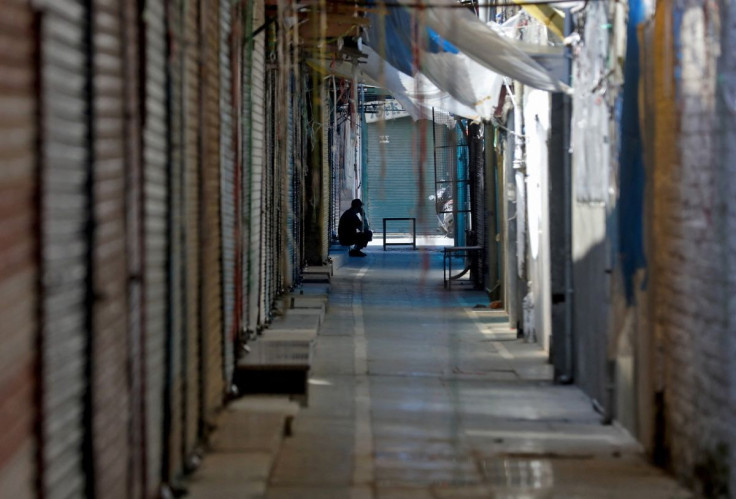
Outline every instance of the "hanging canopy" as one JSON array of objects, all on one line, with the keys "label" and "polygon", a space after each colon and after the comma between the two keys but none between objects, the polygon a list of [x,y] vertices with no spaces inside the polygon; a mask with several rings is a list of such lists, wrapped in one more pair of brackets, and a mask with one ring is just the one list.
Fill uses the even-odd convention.
[{"label": "hanging canopy", "polygon": [[[482,22],[467,9],[449,8],[430,8],[412,11],[402,7],[380,10],[376,9],[368,10],[366,15],[370,23],[364,28],[365,44],[361,49],[364,56],[353,60],[357,67],[355,72],[350,63],[336,62],[329,64],[313,60],[313,65],[324,71],[387,89],[414,119],[429,117],[433,107],[475,120],[490,120],[496,111],[501,90],[507,77],[518,80],[527,85],[546,91],[564,91],[568,89],[554,74],[564,62],[562,48],[521,42],[514,39],[521,18],[518,14],[502,25]],[[452,5],[457,5],[455,0],[432,0]],[[411,0],[399,0],[408,5]]]}]

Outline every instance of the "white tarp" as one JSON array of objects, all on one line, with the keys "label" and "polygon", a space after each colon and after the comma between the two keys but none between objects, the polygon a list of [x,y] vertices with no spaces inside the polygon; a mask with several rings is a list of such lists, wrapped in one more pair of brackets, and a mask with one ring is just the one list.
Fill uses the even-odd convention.
[{"label": "white tarp", "polygon": [[[537,89],[556,92],[569,90],[567,86],[561,82],[520,47],[524,45],[506,38],[484,23],[467,9],[447,8],[428,8],[421,11],[422,20],[443,38],[451,43],[462,52],[480,64],[498,73],[512,78]],[[560,50],[541,47],[532,47],[527,44],[531,51],[556,53]],[[451,5],[457,4],[456,0],[434,0]],[[414,4],[414,0],[398,0],[403,4],[409,6]]]}]

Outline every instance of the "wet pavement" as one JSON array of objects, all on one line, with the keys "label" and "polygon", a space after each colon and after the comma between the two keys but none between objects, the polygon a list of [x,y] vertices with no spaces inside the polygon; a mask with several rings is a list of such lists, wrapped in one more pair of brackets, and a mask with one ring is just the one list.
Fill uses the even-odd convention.
[{"label": "wet pavement", "polygon": [[473,307],[489,304],[485,294],[457,284],[449,292],[442,287],[442,251],[383,250],[371,247],[366,258],[350,258],[336,270],[330,285],[328,311],[318,337],[309,385],[308,406],[297,410],[287,435],[276,448],[271,441],[253,449],[244,444],[245,453],[204,459],[204,469],[222,463],[235,477],[242,470],[241,487],[231,482],[226,489],[211,481],[195,481],[191,497],[329,498],[623,498],[628,499],[683,498],[692,496],[664,473],[646,463],[639,445],[620,427],[602,424],[589,399],[577,387],[552,384],[552,371],[539,347],[519,340],[502,313]]}]

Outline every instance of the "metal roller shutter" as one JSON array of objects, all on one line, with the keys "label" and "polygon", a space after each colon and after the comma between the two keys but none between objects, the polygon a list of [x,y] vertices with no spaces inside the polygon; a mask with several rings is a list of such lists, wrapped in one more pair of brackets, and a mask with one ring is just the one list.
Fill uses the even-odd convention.
[{"label": "metal roller shutter", "polygon": [[171,153],[170,174],[170,207],[169,226],[171,231],[169,276],[170,290],[169,300],[170,312],[170,328],[167,347],[167,364],[165,404],[165,479],[168,483],[184,468],[183,439],[184,428],[183,395],[184,387],[183,356],[187,324],[187,290],[185,286],[187,275],[185,240],[187,200],[185,195],[186,141],[186,103],[185,92],[186,50],[184,0],[177,0],[170,5],[169,29],[171,42],[169,59],[170,97],[170,149]]},{"label": "metal roller shutter", "polygon": [[82,450],[85,442],[84,419],[84,397],[88,388],[86,378],[87,312],[88,241],[86,231],[88,221],[87,190],[88,172],[86,79],[87,49],[85,42],[86,12],[81,1],[59,0],[45,4],[41,25],[41,120],[42,134],[41,157],[42,309],[41,337],[42,395],[41,443],[40,456],[42,469],[41,492],[45,498],[82,497],[86,489]]},{"label": "metal roller shutter", "polygon": [[33,471],[35,463],[33,429],[35,410],[33,395],[35,383],[34,358],[37,323],[36,310],[37,304],[36,285],[38,266],[35,256],[38,242],[35,226],[36,210],[34,199],[36,190],[35,141],[37,131],[34,119],[37,104],[35,95],[33,15],[27,0],[10,0],[3,3],[3,11],[0,17],[0,93],[0,165],[0,240],[4,242],[0,249],[0,321],[3,325],[3,346],[0,350],[0,424],[4,431],[0,439],[0,447],[3,451],[0,461],[0,497],[23,499],[34,497]]},{"label": "metal roller shutter", "polygon": [[202,254],[202,344],[200,374],[202,381],[202,412],[200,416],[206,422],[211,422],[215,411],[222,403],[224,390],[223,385],[222,332],[222,285],[221,248],[222,238],[220,212],[220,114],[220,15],[218,2],[205,2],[202,13],[204,24],[203,56],[205,76],[203,80],[204,134],[203,154],[201,227]]},{"label": "metal roller shutter", "polygon": [[275,229],[276,207],[274,201],[274,181],[276,165],[275,156],[276,113],[275,109],[276,103],[276,88],[277,76],[275,68],[269,67],[266,72],[266,126],[265,141],[266,153],[263,177],[262,222],[263,239],[261,248],[262,274],[261,308],[264,320],[271,320],[271,307],[273,303],[276,272],[277,241],[275,235]]},{"label": "metal roller shutter", "polygon": [[[245,184],[245,198],[248,202],[248,252],[247,274],[248,314],[248,331],[255,331],[263,324],[264,310],[262,306],[263,263],[262,246],[265,238],[262,230],[263,204],[263,176],[265,160],[265,44],[266,33],[262,32],[254,38],[245,56],[251,58],[245,69],[245,114],[243,122],[247,129],[244,135],[249,139],[245,146],[246,151],[244,155],[248,166],[248,172]],[[244,33],[250,33],[265,22],[265,8],[262,0],[256,0],[251,7],[253,11],[251,24],[244,29]]]},{"label": "metal roller shutter", "polygon": [[130,422],[130,450],[132,454],[130,461],[130,498],[139,498],[144,496],[143,490],[145,486],[144,473],[145,454],[143,445],[144,412],[142,357],[143,313],[142,294],[142,240],[143,216],[141,195],[142,191],[141,124],[141,66],[140,53],[142,29],[138,4],[133,2],[123,2],[124,32],[124,56],[125,76],[123,80],[125,91],[126,132],[126,224],[128,300],[127,304],[128,318],[129,385],[131,401]]},{"label": "metal roller shutter", "polygon": [[93,246],[93,281],[94,291],[92,361],[93,446],[95,469],[95,492],[98,497],[127,498],[129,450],[128,439],[130,404],[127,375],[128,354],[126,305],[125,172],[123,59],[121,4],[118,0],[95,0],[93,4],[92,32],[93,54],[93,112],[94,184],[93,189],[95,226]]},{"label": "metal roller shutter", "polygon": [[[367,156],[364,170],[366,178],[364,193],[367,215],[374,231],[382,231],[382,218],[416,217],[416,229],[418,235],[438,235],[434,203],[427,198],[435,192],[432,147],[432,122],[413,123],[410,117],[388,120],[381,126],[377,123],[367,124],[366,137]],[[398,223],[394,226],[403,231],[410,227],[406,224],[402,225]],[[421,173],[418,168],[421,156],[424,160]],[[425,141],[417,141],[421,133],[425,133]],[[423,145],[423,153],[418,149]],[[385,157],[385,165],[380,164]],[[390,233],[392,224],[387,229]]]},{"label": "metal roller shutter", "polygon": [[145,60],[143,150],[144,267],[144,288],[143,293],[145,338],[143,343],[145,403],[146,496],[155,494],[161,481],[163,432],[164,424],[163,383],[164,377],[168,295],[167,249],[168,241],[167,225],[168,221],[168,184],[167,163],[168,159],[166,97],[167,80],[166,75],[167,56],[164,0],[147,0],[144,6],[145,44]]},{"label": "metal roller shutter", "polygon": [[185,165],[186,234],[184,245],[186,249],[187,271],[185,287],[187,296],[186,301],[186,334],[183,346],[183,395],[184,429],[182,450],[185,456],[193,452],[197,441],[200,410],[200,373],[201,309],[200,242],[201,156],[203,137],[200,133],[201,117],[201,106],[200,41],[200,1],[189,0],[184,2],[186,13],[185,45],[186,53],[185,99],[186,103],[186,152]]},{"label": "metal roller shutter", "polygon": [[294,184],[295,156],[295,129],[294,102],[295,92],[290,96],[287,114],[288,118],[285,150],[287,163],[286,170],[283,181],[285,185],[279,190],[282,194],[282,203],[285,207],[285,216],[283,221],[284,245],[286,249],[283,282],[285,289],[290,289],[293,285],[295,281],[294,276],[296,254],[295,241],[295,231],[296,227],[295,218],[295,208],[294,197],[295,193]]},{"label": "metal roller shutter", "polygon": [[[330,178],[331,173],[330,164],[330,151],[329,132],[330,126],[322,126],[322,161],[320,166],[321,185],[320,208],[319,214],[320,218],[321,238],[321,247],[320,256],[322,261],[326,260],[328,256],[330,235],[329,230]],[[330,101],[325,85],[320,85],[321,99],[321,123],[326,124],[330,123],[330,110],[326,104]]]},{"label": "metal roller shutter", "polygon": [[221,125],[220,150],[221,172],[222,268],[223,323],[222,336],[223,377],[228,384],[234,369],[234,347],[238,324],[236,296],[241,285],[241,277],[236,271],[236,261],[238,257],[240,195],[236,187],[236,154],[233,128],[236,117],[234,111],[236,106],[233,100],[233,62],[231,41],[233,20],[230,0],[220,0],[220,35],[219,42],[221,84],[220,103]]}]

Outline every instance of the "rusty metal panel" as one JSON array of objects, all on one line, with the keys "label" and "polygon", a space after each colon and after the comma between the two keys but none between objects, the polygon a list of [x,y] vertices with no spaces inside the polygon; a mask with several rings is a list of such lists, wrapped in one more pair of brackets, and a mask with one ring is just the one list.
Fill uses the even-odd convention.
[{"label": "rusty metal panel", "polygon": [[34,41],[35,37],[33,15],[26,0],[9,0],[3,2],[0,21],[0,103],[0,187],[0,318],[3,346],[0,350],[0,426],[4,429],[0,441],[0,496],[21,499],[34,497],[33,471],[35,463],[33,426],[35,413],[33,392],[36,381],[33,367],[36,330],[38,326],[36,312],[36,282],[38,274],[38,263],[35,257],[38,240],[35,228],[36,207],[34,197],[36,189],[35,148],[36,126],[34,119],[37,103],[35,94]]},{"label": "rusty metal panel", "polygon": [[143,301],[145,309],[143,352],[144,361],[145,411],[146,495],[150,497],[155,494],[161,481],[164,416],[163,396],[164,392],[165,342],[167,330],[168,282],[167,259],[168,187],[167,161],[168,157],[166,99],[166,66],[167,62],[165,8],[163,0],[146,0],[143,10],[144,32],[144,61],[143,177],[144,243],[143,247],[144,271]]},{"label": "rusty metal panel", "polygon": [[87,388],[87,326],[88,226],[87,193],[88,171],[86,76],[87,48],[85,41],[86,13],[81,1],[61,0],[45,5],[41,21],[40,46],[41,110],[41,195],[42,281],[41,324],[42,407],[41,488],[45,498],[81,497],[85,489],[85,474],[83,466],[84,430],[83,426],[84,398]]},{"label": "rusty metal panel", "polygon": [[128,498],[128,468],[129,456],[128,435],[130,406],[127,377],[128,356],[126,294],[125,163],[124,79],[121,7],[119,0],[95,0],[93,4],[92,31],[93,57],[93,129],[94,167],[93,206],[95,227],[93,245],[93,286],[94,290],[92,360],[93,457],[95,465],[95,491],[98,497]]},{"label": "rusty metal panel", "polygon": [[186,333],[182,347],[183,353],[182,358],[184,429],[182,447],[184,455],[188,455],[193,452],[197,443],[201,402],[200,397],[200,367],[201,319],[200,244],[201,154],[203,137],[200,133],[201,119],[200,30],[200,1],[186,1],[185,24],[185,103],[186,109],[185,116],[186,126],[185,139],[186,145],[185,158],[184,187],[185,209],[185,230],[184,245],[186,249]]},{"label": "rusty metal panel", "polygon": [[206,422],[211,422],[217,408],[222,405],[224,389],[223,380],[222,294],[220,194],[220,121],[221,117],[220,96],[220,11],[218,2],[204,2],[203,21],[204,70],[205,74],[203,79],[204,137],[202,164],[202,189],[203,196],[201,228],[202,260],[202,332],[203,336],[201,373],[204,391],[202,395],[203,407],[202,416]]},{"label": "rusty metal panel", "polygon": [[234,347],[239,324],[236,299],[242,278],[236,268],[236,260],[240,258],[239,252],[239,236],[240,198],[236,178],[236,140],[233,133],[235,114],[235,105],[233,97],[233,59],[231,41],[233,34],[232,2],[228,0],[220,0],[220,34],[219,39],[221,128],[220,143],[221,208],[222,280],[222,297],[223,309],[222,347],[224,388],[228,386],[234,370]]}]

